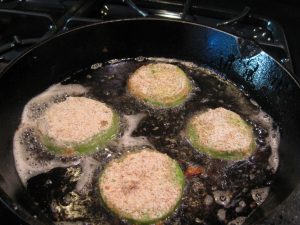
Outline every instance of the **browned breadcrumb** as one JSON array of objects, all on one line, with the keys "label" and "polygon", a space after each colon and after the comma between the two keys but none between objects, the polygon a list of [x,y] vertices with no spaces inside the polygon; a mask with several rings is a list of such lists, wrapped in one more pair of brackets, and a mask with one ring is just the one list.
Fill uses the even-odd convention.
[{"label": "browned breadcrumb", "polygon": [[171,103],[179,98],[184,97],[189,95],[190,89],[190,83],[188,79],[184,73],[180,68],[172,64],[160,63],[152,64],[145,65],[136,70],[131,76],[128,81],[128,86],[130,93],[137,97],[141,99],[150,99],[155,102],[165,103],[166,104]]},{"label": "browned breadcrumb", "polygon": [[99,133],[106,131],[112,125],[113,119],[113,111],[107,106],[103,103],[98,101],[83,97],[68,97],[65,101],[55,104],[51,105],[46,111],[42,118],[38,122],[38,127],[42,134],[50,138],[54,139],[57,144],[62,145],[69,143],[80,143],[90,138]]},{"label": "browned breadcrumb", "polygon": [[200,145],[219,151],[233,152],[236,151],[248,151],[251,144],[253,140],[253,133],[251,127],[237,114],[229,110],[219,107],[221,108],[211,109],[203,113],[196,115],[191,119],[191,123],[196,132],[198,136],[198,140]]},{"label": "browned breadcrumb", "polygon": [[116,212],[122,216],[130,215],[130,217],[136,220],[143,218],[146,214],[148,218],[157,218],[163,216],[174,208],[179,200],[181,195],[182,189],[181,185],[176,182],[175,174],[175,162],[165,154],[154,151],[150,151],[146,149],[139,152],[129,154],[120,160],[114,161],[106,168],[100,180],[100,186],[101,194],[107,205]]}]

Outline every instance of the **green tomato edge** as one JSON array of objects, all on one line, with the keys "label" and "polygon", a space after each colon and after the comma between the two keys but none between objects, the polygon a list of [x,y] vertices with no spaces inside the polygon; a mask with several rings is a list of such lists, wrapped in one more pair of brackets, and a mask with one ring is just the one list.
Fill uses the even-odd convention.
[{"label": "green tomato edge", "polygon": [[61,146],[56,144],[54,140],[48,137],[49,136],[42,135],[42,141],[49,151],[54,153],[57,154],[63,155],[65,150],[69,148],[73,149],[75,151],[75,155],[81,155],[90,153],[94,152],[99,148],[103,148],[105,145],[116,137],[119,131],[120,122],[120,118],[118,114],[114,112],[113,114],[113,118],[111,127],[109,129],[94,136],[88,140],[78,144],[71,144],[73,143],[67,144],[71,147]]},{"label": "green tomato edge", "polygon": [[[179,196],[178,197],[176,204],[166,213],[160,217],[155,218],[151,218],[147,215],[140,219],[133,219],[130,215],[122,213],[120,213],[117,209],[116,211],[113,207],[109,207],[107,203],[107,199],[105,199],[101,193],[102,193],[102,189],[100,188],[100,184],[103,176],[105,176],[105,172],[106,168],[104,168],[103,172],[99,175],[98,183],[100,191],[100,200],[104,207],[115,215],[121,218],[125,219],[131,223],[139,225],[147,225],[155,223],[163,220],[170,216],[179,205],[181,201],[182,195],[184,190],[185,182],[185,177],[183,172],[178,162],[173,159],[173,162],[175,167],[174,176],[175,182],[179,184],[181,188],[181,192]],[[121,161],[128,155],[127,153],[126,155],[118,159],[114,159],[120,162]],[[109,162],[106,166],[107,167],[111,166]],[[134,153],[135,152],[131,152],[130,154]]]},{"label": "green tomato edge", "polygon": [[[249,151],[244,152],[240,151],[232,152],[225,151],[221,152],[209,147],[199,144],[198,135],[197,135],[195,130],[191,124],[189,123],[187,126],[187,137],[193,147],[199,151],[205,153],[214,158],[228,160],[241,160],[246,158],[251,155],[256,148],[256,146],[255,139],[253,138],[248,150]],[[244,124],[251,129],[247,123],[243,121],[244,122],[239,122]]]}]

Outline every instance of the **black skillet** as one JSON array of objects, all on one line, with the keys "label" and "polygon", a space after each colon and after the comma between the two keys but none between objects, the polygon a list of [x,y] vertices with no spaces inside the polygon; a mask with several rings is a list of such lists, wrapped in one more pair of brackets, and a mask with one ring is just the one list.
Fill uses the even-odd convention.
[{"label": "black skillet", "polygon": [[284,201],[293,191],[299,182],[300,166],[300,86],[289,72],[252,42],[209,27],[186,22],[152,19],[135,19],[101,23],[84,27],[55,37],[35,47],[9,65],[0,77],[0,199],[21,218],[29,224],[52,224],[33,203],[21,183],[15,168],[12,149],[12,140],[14,133],[18,126],[23,108],[27,101],[44,90],[51,85],[62,80],[73,72],[89,66],[94,63],[106,61],[111,59],[130,58],[139,56],[164,57],[191,61],[202,65],[206,65],[223,73],[231,80],[247,91],[280,126],[281,130],[280,153],[280,165],[269,196],[263,205],[258,208],[248,219],[249,224],[258,223],[263,218],[270,215],[273,209]]}]

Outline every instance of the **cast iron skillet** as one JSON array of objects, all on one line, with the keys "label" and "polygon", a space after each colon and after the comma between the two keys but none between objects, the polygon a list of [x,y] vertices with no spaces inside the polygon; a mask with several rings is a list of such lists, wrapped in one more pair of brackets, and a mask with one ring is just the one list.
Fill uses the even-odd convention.
[{"label": "cast iron skillet", "polygon": [[55,37],[35,47],[12,63],[3,72],[0,77],[0,199],[20,217],[29,224],[52,224],[32,202],[22,185],[15,169],[12,148],[12,139],[15,131],[20,121],[22,110],[27,101],[44,90],[51,85],[60,81],[73,72],[89,66],[95,63],[112,59],[145,56],[173,58],[190,61],[210,67],[226,74],[228,78],[246,90],[280,126],[281,130],[280,155],[280,165],[268,199],[248,219],[248,224],[257,223],[263,218],[269,215],[271,211],[291,194],[299,182],[300,168],[300,86],[295,80],[284,68],[252,42],[209,27],[186,22],[154,19],[131,19],[101,23],[84,27]]}]

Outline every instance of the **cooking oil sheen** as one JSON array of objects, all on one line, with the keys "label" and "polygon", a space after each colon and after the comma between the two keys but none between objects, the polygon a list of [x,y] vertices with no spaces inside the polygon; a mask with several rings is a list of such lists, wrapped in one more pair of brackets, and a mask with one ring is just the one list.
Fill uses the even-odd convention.
[{"label": "cooking oil sheen", "polygon": [[[163,224],[167,225],[176,224],[180,225],[193,224],[242,224],[247,216],[267,198],[273,178],[279,164],[278,149],[280,139],[279,130],[271,116],[264,112],[260,106],[237,86],[224,78],[221,74],[211,69],[202,67],[190,62],[185,62],[172,59],[139,57],[135,59],[112,60],[108,62],[95,64],[86,69],[73,74],[59,84],[55,84],[28,102],[24,109],[21,123],[14,137],[14,154],[16,167],[21,180],[34,200],[48,217],[52,219],[58,224],[64,225],[71,224],[130,224],[126,221],[118,218],[113,215],[103,206],[99,195],[98,184],[99,175],[107,163],[131,151],[146,147],[154,148],[163,153],[167,154],[179,163],[183,171],[192,165],[204,168],[201,174],[186,177],[186,184],[180,205],[170,217],[165,220]],[[65,100],[69,96],[85,96],[105,103],[121,114],[121,130],[117,138],[105,147],[90,155],[67,157],[57,156],[50,153],[40,141],[36,128],[36,122],[51,105]],[[196,113],[218,107],[223,107],[237,113],[252,125],[256,140],[257,148],[253,155],[247,159],[238,161],[229,161],[212,158],[193,148],[186,139],[185,128],[187,120]],[[182,105],[175,108],[168,109],[152,108],[140,102],[129,94],[126,86],[128,77],[138,68],[143,65],[157,62],[163,62],[175,64],[181,68],[191,80],[193,85],[192,93]]]}]

